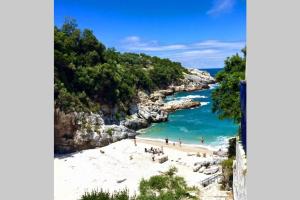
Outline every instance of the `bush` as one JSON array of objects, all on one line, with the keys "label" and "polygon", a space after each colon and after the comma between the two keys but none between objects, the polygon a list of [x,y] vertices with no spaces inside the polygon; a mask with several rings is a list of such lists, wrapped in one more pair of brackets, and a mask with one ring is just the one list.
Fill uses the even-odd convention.
[{"label": "bush", "polygon": [[108,135],[111,136],[112,136],[113,132],[113,128],[109,128],[107,131]]},{"label": "bush", "polygon": [[236,138],[232,138],[229,140],[228,153],[228,158],[234,158],[236,155]]},{"label": "bush", "polygon": [[183,177],[176,176],[177,169],[175,167],[171,167],[169,170],[161,175],[153,176],[148,180],[143,179],[140,183],[139,190],[140,188],[140,195],[138,196],[129,197],[129,194],[127,189],[117,192],[112,193],[106,192],[101,189],[100,191],[96,190],[90,192],[86,192],[79,200],[178,200],[199,199],[192,196],[188,192],[194,191],[198,191],[196,187],[191,187],[193,188],[188,187]]},{"label": "bush", "polygon": [[183,177],[175,176],[177,170],[174,166],[166,172],[161,175],[153,176],[148,180],[144,180],[144,178],[140,183],[140,194],[137,198],[137,200],[170,200],[193,199],[197,199],[194,197],[190,196],[189,192],[194,191],[195,191],[195,188],[189,188],[186,183]]},{"label": "bush", "polygon": [[233,158],[229,158],[229,159],[223,161],[221,165],[222,165],[223,173],[222,171],[223,178],[221,183],[222,187],[222,189],[228,190],[232,188],[233,178],[233,163],[234,159]]},{"label": "bush", "polygon": [[128,191],[127,189],[116,192],[115,192],[111,194],[108,192],[106,192],[101,189],[100,191],[94,190],[91,192],[87,192],[79,199],[82,200],[133,200],[136,198],[134,197],[130,198],[129,195]]}]

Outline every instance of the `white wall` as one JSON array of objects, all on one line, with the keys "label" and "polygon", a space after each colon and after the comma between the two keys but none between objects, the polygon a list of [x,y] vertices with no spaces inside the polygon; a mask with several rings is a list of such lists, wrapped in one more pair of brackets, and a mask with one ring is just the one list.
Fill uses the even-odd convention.
[{"label": "white wall", "polygon": [[242,146],[240,142],[239,143],[237,138],[236,149],[236,160],[234,161],[233,168],[233,186],[234,200],[246,200],[247,198],[246,184],[247,164],[246,156]]}]

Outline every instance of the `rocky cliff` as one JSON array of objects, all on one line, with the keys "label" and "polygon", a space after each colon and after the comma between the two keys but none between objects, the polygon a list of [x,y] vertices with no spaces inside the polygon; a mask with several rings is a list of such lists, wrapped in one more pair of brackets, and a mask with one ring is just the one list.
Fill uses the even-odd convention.
[{"label": "rocky cliff", "polygon": [[[117,113],[118,107],[111,108],[105,105],[102,105],[102,110],[97,113],[78,113],[74,112],[66,114],[58,109],[55,110],[54,117],[55,118],[54,133],[55,153],[68,153],[80,150],[104,146],[119,140],[130,137],[135,137],[136,133],[136,130],[147,127],[152,123],[167,121],[169,112],[173,112],[179,109],[186,109],[202,105],[200,103],[189,99],[168,102],[164,103],[164,98],[169,95],[182,91],[191,91],[205,89],[209,88],[209,85],[215,82],[214,78],[209,75],[211,74],[195,69],[189,69],[189,74],[184,74],[184,78],[181,82],[181,85],[172,85],[165,89],[155,91],[150,94],[143,91],[139,91],[136,98],[132,103],[129,110],[131,115],[127,115],[125,118],[117,119],[114,113]],[[112,113],[111,116],[105,115],[102,113]]]}]

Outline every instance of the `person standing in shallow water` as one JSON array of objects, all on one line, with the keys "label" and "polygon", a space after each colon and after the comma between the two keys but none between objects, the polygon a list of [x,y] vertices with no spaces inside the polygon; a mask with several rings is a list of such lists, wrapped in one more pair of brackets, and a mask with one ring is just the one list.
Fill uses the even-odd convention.
[{"label": "person standing in shallow water", "polygon": [[201,137],[201,143],[204,144],[204,139],[205,138]]},{"label": "person standing in shallow water", "polygon": [[179,144],[180,148],[182,143],[180,137],[179,139]]}]

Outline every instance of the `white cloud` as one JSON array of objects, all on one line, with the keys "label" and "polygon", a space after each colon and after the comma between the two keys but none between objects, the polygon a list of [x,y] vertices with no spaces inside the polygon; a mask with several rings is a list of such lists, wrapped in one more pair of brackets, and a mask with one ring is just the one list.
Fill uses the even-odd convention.
[{"label": "white cloud", "polygon": [[213,5],[211,9],[207,11],[207,14],[210,15],[215,16],[228,12],[230,12],[235,4],[235,0],[214,0],[213,3]]},{"label": "white cloud", "polygon": [[225,42],[214,40],[206,40],[208,41],[203,41],[195,44],[195,46],[206,48],[208,47],[211,48],[222,48],[235,49],[239,48],[240,49],[244,47],[245,43],[243,42],[237,41],[229,42]]},{"label": "white cloud", "polygon": [[187,48],[186,46],[181,44],[163,45],[159,45],[158,42],[154,40],[150,41],[143,41],[137,36],[129,36],[122,40],[122,42],[121,42],[124,49],[140,51],[160,51],[179,50],[185,49]]},{"label": "white cloud", "polygon": [[201,68],[218,67],[222,67],[226,58],[234,54],[239,53],[242,48],[246,46],[244,41],[229,41],[209,40],[201,41],[189,44],[173,44],[161,45],[157,40],[145,41],[137,36],[129,36],[122,40],[120,44],[119,49],[124,52],[128,52],[145,53],[150,55],[162,57],[171,59],[171,60],[180,62],[186,67],[197,67]]},{"label": "white cloud", "polygon": [[136,36],[131,36],[127,37],[122,41],[126,43],[127,42],[139,42],[140,41],[140,37]]}]

